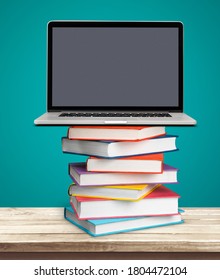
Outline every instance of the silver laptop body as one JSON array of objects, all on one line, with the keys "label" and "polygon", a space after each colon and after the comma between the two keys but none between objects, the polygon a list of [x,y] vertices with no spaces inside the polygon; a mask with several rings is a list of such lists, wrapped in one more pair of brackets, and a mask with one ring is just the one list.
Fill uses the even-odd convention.
[{"label": "silver laptop body", "polygon": [[47,102],[47,112],[34,121],[35,125],[147,125],[195,125],[196,121],[183,112],[184,97],[183,92],[183,25],[179,22],[119,22],[111,21],[107,22],[101,21],[52,21],[48,23]]}]

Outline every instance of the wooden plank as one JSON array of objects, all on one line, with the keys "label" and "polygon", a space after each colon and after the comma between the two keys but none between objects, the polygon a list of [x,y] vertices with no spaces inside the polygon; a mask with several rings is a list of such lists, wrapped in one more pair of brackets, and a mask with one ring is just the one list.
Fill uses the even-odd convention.
[{"label": "wooden plank", "polygon": [[[45,221],[41,223],[36,223],[35,225],[33,221],[29,222],[23,220],[21,224],[16,225],[11,221],[4,225],[0,225],[0,234],[24,234],[31,233],[29,234],[36,233],[45,233],[49,234],[60,233],[64,234],[69,233],[78,233],[83,232],[79,228],[69,223],[55,223],[49,222],[51,223]],[[180,225],[176,225],[154,228],[138,231],[144,234],[153,233],[173,233],[171,234],[180,233],[186,234],[195,233],[199,233],[197,234],[204,233],[208,234],[211,233],[220,234],[220,226],[219,222],[215,224],[209,221],[201,224],[197,220],[197,223],[185,223]]]},{"label": "wooden plank", "polygon": [[64,208],[62,207],[58,207],[60,208],[0,208],[0,220],[8,220],[8,219],[17,221],[25,219],[26,220],[40,220],[59,219],[57,220],[63,219],[64,212]]},{"label": "wooden plank", "polygon": [[173,234],[167,233],[162,234],[158,233],[151,233],[147,234],[142,231],[135,231],[128,233],[124,233],[112,235],[97,237],[92,237],[85,232],[75,233],[76,234],[68,233],[64,234],[60,233],[56,233],[52,234],[53,233],[45,234],[38,233],[28,234],[0,234],[0,242],[7,242],[5,243],[15,242],[19,243],[26,242],[47,242],[51,243],[56,242],[64,242],[68,241],[77,242],[82,242],[86,241],[93,242],[118,242],[116,241],[123,242],[129,242],[129,241],[133,242],[137,241],[137,242],[141,241],[146,242],[151,241],[160,242],[167,241],[171,243],[177,241],[181,242],[184,241],[193,241],[195,242],[200,241],[209,242],[211,243],[220,241],[220,234],[210,233],[208,237],[206,233],[197,234],[191,234],[183,233],[185,234],[171,233]]},{"label": "wooden plank", "polygon": [[35,234],[31,235],[19,235],[1,236],[0,243],[1,252],[8,252],[12,251],[21,252],[78,252],[107,252],[111,251],[116,252],[153,252],[157,251],[162,252],[220,252],[220,240],[219,235],[211,234],[208,241],[206,234],[193,234],[182,236],[184,235],[156,234],[147,234],[144,239],[142,234],[121,234],[108,239],[100,237],[98,238],[92,238],[85,234],[65,234],[67,235],[60,234],[48,235]]},{"label": "wooden plank", "polygon": [[196,214],[203,215],[220,215],[220,207],[210,207],[206,208],[202,207],[196,207],[192,208],[182,207],[184,208],[180,208],[182,209],[186,212],[182,213],[185,215],[198,215]]},{"label": "wooden plank", "polygon": [[[47,219],[48,219],[48,215],[53,217],[57,216],[59,218],[63,217],[63,207],[53,208],[48,208],[50,207],[46,208],[0,208],[0,220],[4,219],[4,217],[9,216],[13,219],[17,220],[18,219],[22,219],[22,216],[25,216],[26,219],[30,218]],[[183,214],[183,216],[193,215],[202,215],[200,216],[206,215],[210,216],[211,215],[219,216],[220,214],[220,207],[218,208],[213,208],[209,207],[211,208],[181,208],[186,211]]]},{"label": "wooden plank", "polygon": [[[11,234],[16,233],[59,233],[69,233],[82,232],[77,227],[73,225],[68,222],[62,217],[60,220],[56,219],[46,220],[19,220],[16,224],[14,220],[0,221],[0,234],[3,233]],[[189,216],[185,219],[185,223],[181,225],[170,226],[166,227],[162,227],[150,229],[145,230],[144,232],[168,232],[172,233],[179,232],[185,233],[183,232],[192,233],[198,232],[208,233],[212,232],[219,233],[220,231],[220,220],[215,219],[211,221],[209,218],[199,220],[193,219]]]}]

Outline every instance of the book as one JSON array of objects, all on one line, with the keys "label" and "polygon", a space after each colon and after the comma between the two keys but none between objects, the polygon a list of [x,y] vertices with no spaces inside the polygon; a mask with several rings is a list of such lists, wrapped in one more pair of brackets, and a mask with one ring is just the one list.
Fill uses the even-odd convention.
[{"label": "book", "polygon": [[83,230],[87,233],[94,237],[106,235],[132,231],[136,230],[140,230],[154,227],[165,226],[183,223],[180,213],[174,215],[162,216],[149,216],[145,217],[127,218],[102,219],[98,219],[90,220],[92,219],[83,220],[79,220],[74,210],[70,207],[66,207],[64,210],[64,215],[65,219],[78,227]]},{"label": "book", "polygon": [[159,187],[159,184],[138,185],[134,185],[116,186],[80,186],[75,184],[71,184],[67,193],[71,196],[91,197],[102,198],[114,199],[123,200],[136,201],[144,197],[149,194],[153,191],[158,187]]},{"label": "book", "polygon": [[176,136],[170,136],[166,135],[166,136],[144,140],[136,141],[135,142],[129,141],[110,141],[78,140],[71,140],[67,138],[63,137],[62,140],[62,151],[65,153],[70,153],[102,157],[108,158],[129,156],[145,154],[162,153],[164,152],[176,150]]},{"label": "book", "polygon": [[171,190],[162,185],[161,185],[148,195],[142,199],[138,201],[131,201],[117,200],[97,198],[92,198],[76,196],[70,196],[70,203],[76,213],[78,219],[89,219],[106,218],[125,217],[146,216],[169,215],[173,215],[178,213],[178,203],[179,195]]},{"label": "book", "polygon": [[69,174],[72,179],[79,185],[83,186],[106,185],[118,185],[123,184],[121,185],[130,184],[146,184],[167,183],[177,183],[177,169],[168,165],[163,164],[163,172],[158,174],[142,173],[125,173],[93,172],[87,171],[85,161],[80,163],[69,163]]},{"label": "book", "polygon": [[165,135],[165,127],[161,126],[73,126],[69,128],[68,133],[68,138],[71,139],[75,139],[96,140],[138,140],[155,137],[163,135]]},{"label": "book", "polygon": [[87,171],[106,172],[127,172],[150,173],[162,173],[162,168],[164,156],[160,153],[161,154],[155,154],[136,156],[119,158],[117,159],[107,159],[103,158],[91,157],[87,159]]}]

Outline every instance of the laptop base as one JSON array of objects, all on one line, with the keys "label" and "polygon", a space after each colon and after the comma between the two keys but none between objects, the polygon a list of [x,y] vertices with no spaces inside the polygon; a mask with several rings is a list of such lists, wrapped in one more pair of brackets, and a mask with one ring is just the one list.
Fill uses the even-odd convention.
[{"label": "laptop base", "polygon": [[184,125],[195,125],[197,121],[192,118],[184,113],[169,113],[172,117],[104,117],[106,118],[100,117],[68,117],[62,117],[58,116],[63,112],[49,112],[44,114],[38,118],[34,120],[34,125],[43,125],[41,126],[48,125],[50,126],[55,125],[67,126],[76,125],[162,125],[164,126],[175,125],[179,126]]}]

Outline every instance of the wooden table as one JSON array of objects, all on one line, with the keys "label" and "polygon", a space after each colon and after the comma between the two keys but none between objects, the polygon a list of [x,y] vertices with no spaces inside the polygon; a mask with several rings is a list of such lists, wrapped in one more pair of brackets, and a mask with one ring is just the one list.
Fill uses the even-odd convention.
[{"label": "wooden table", "polygon": [[185,212],[182,216],[186,223],[182,224],[156,228],[100,237],[91,237],[73,225],[63,219],[63,208],[0,208],[0,259],[220,259],[220,208],[184,208]]}]

